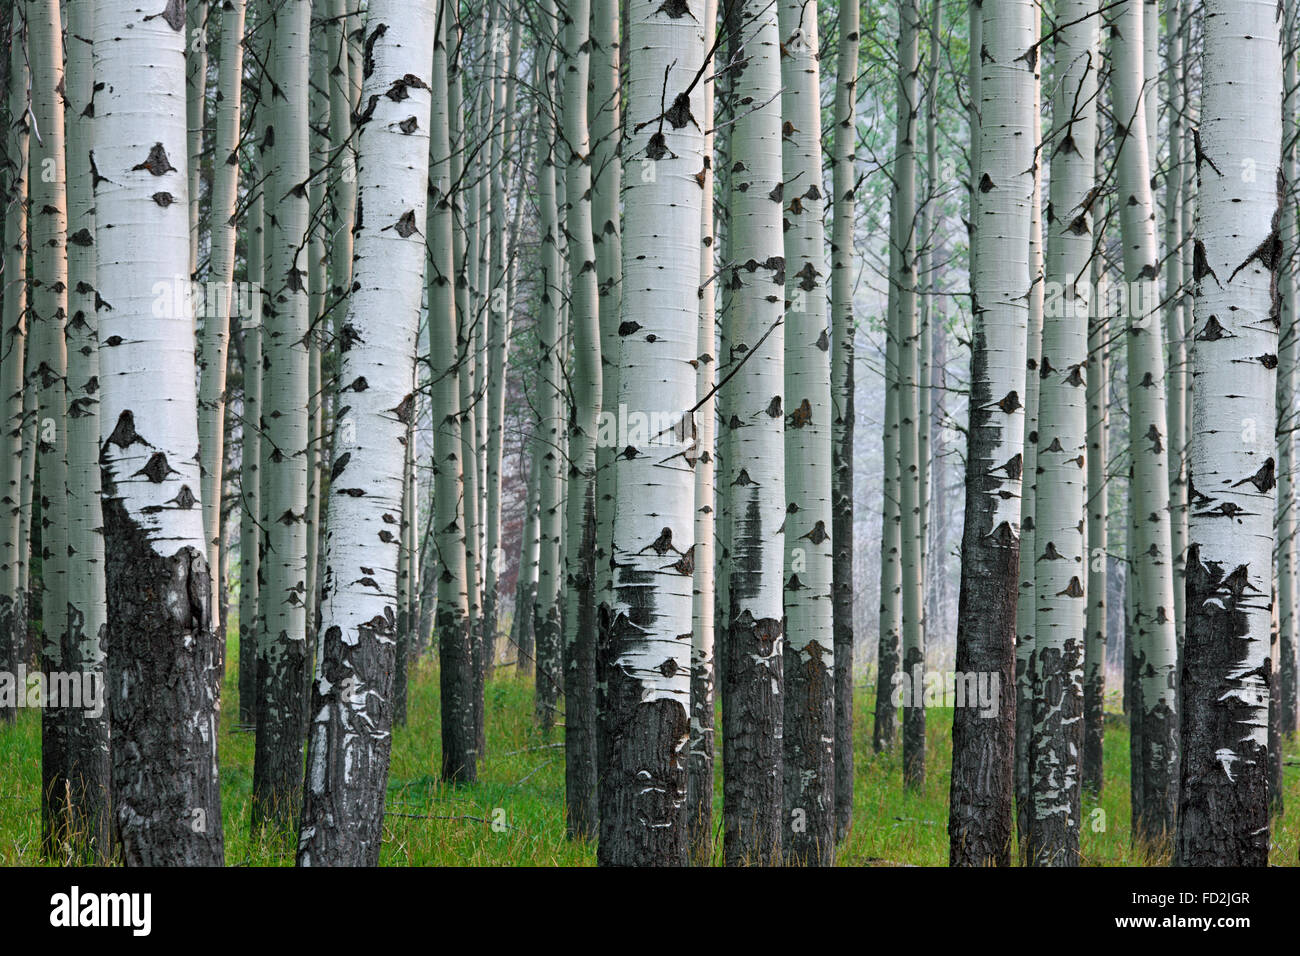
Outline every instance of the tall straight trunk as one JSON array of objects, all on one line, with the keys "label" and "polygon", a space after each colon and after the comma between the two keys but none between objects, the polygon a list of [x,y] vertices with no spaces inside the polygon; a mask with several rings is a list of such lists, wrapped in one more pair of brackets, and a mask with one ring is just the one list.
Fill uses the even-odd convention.
[{"label": "tall straight trunk", "polygon": [[[539,505],[540,525],[540,546],[537,599],[534,608],[536,655],[534,714],[537,725],[548,735],[555,721],[561,678],[561,550],[564,464],[562,390],[564,386],[560,305],[563,292],[556,193],[555,145],[556,127],[548,102],[539,106],[539,127],[537,140],[538,202],[540,209],[541,298],[538,325],[540,372],[539,452],[542,459]],[[539,67],[538,85],[550,100],[554,89],[555,54],[553,45],[548,45],[545,60]],[[543,23],[554,21],[554,0],[543,0]]]},{"label": "tall straight trunk", "polygon": [[[1035,512],[1036,503],[1039,400],[1041,374],[1040,366],[1043,338],[1043,250],[1041,211],[1041,157],[1036,145],[1033,168],[1033,190],[1029,209],[1030,219],[1028,254],[1031,279],[1026,344],[1026,374],[1023,474],[1021,501],[1021,544],[1019,558],[1019,590],[1017,594],[1016,673],[1016,790],[1017,828],[1022,854],[1029,847],[1031,758],[1030,744],[1033,728],[1033,677],[1036,667],[1035,613],[1037,546]],[[1041,143],[1041,86],[1039,69],[1040,59],[1034,58],[1033,143]],[[1039,43],[1041,35],[1041,14],[1036,14],[1034,20],[1035,44]]]},{"label": "tall straight trunk", "polygon": [[898,699],[895,692],[901,676],[902,611],[901,606],[901,586],[900,439],[899,397],[900,393],[900,345],[897,325],[899,286],[896,280],[900,251],[895,230],[899,220],[893,210],[898,197],[895,190],[891,197],[889,271],[891,279],[887,296],[885,358],[883,374],[885,393],[882,478],[882,532],[880,552],[880,597],[873,746],[876,753],[893,749],[896,743]]},{"label": "tall straight trunk", "polygon": [[[619,328],[622,296],[620,197],[623,179],[621,148],[622,123],[621,38],[620,3],[616,0],[593,0],[591,35],[591,96],[588,106],[591,147],[593,239],[598,286],[601,351],[601,393],[602,421],[608,421],[617,404]],[[597,752],[598,789],[608,786],[612,778],[602,772],[608,761],[609,732],[602,723],[608,711],[607,692],[610,642],[609,629],[613,596],[612,537],[614,505],[615,443],[598,440],[596,450],[596,523],[594,561],[598,607],[596,660]],[[710,184],[705,187],[705,199],[712,197]],[[716,9],[716,0],[706,0],[706,4]],[[712,86],[704,94],[712,96]]]},{"label": "tall straight trunk", "polygon": [[903,696],[903,778],[905,787],[918,790],[925,782],[925,708],[915,688],[925,669],[925,642],[923,612],[924,543],[921,526],[922,497],[921,472],[924,467],[919,442],[920,408],[919,372],[921,367],[918,329],[916,156],[919,104],[919,2],[907,0],[899,5],[897,122],[893,203],[891,211],[893,241],[896,249],[897,268],[892,272],[897,298],[896,334],[897,338],[898,493],[900,582],[904,687],[910,685],[913,692]]},{"label": "tall straight trunk", "polygon": [[787,514],[783,536],[785,549],[785,611],[783,744],[784,814],[788,830],[782,842],[787,863],[830,866],[834,858],[835,797],[834,746],[834,641],[831,597],[833,577],[830,352],[827,306],[822,167],[819,47],[816,1],[784,0],[779,5],[780,36],[786,55],[782,58],[783,166],[783,219],[785,262],[785,479]]},{"label": "tall straight trunk", "polygon": [[539,505],[541,490],[541,459],[545,452],[536,434],[540,423],[535,423],[528,444],[529,471],[523,535],[513,625],[517,671],[526,678],[533,674],[535,655],[535,635],[533,615],[536,603],[540,552],[540,520]]},{"label": "tall straight trunk", "polygon": [[202,517],[192,319],[185,309],[174,309],[175,296],[158,294],[188,274],[189,234],[185,104],[181,95],[158,95],[158,90],[183,90],[185,69],[185,24],[170,6],[163,14],[144,15],[133,0],[100,0],[95,5],[93,45],[95,96],[93,184],[96,210],[96,285],[100,300],[100,449],[106,565],[107,623],[115,830],[127,865],[220,865],[223,861],[223,834],[218,769],[218,642],[212,628],[211,590]]},{"label": "tall straight trunk", "polygon": [[1031,808],[1026,858],[1034,865],[1071,866],[1079,864],[1085,644],[1087,633],[1086,548],[1085,527],[1088,427],[1089,320],[1093,304],[1090,264],[1092,260],[1099,47],[1097,0],[1081,0],[1057,11],[1062,24],[1054,36],[1055,71],[1051,138],[1050,208],[1055,212],[1047,223],[1046,287],[1053,298],[1044,307],[1037,431],[1037,486],[1035,490],[1035,608],[1029,789]]},{"label": "tall straight trunk", "polygon": [[[715,471],[716,401],[715,388],[717,364],[714,353],[716,320],[716,288],[711,280],[715,271],[714,166],[715,85],[706,81],[701,91],[701,114],[697,120],[704,131],[700,215],[701,242],[699,271],[697,356],[694,360],[696,379],[694,478],[694,580],[693,589],[690,706],[690,729],[686,813],[690,860],[700,866],[712,862],[715,740],[714,652],[715,644]],[[718,0],[704,0],[701,20],[706,50],[712,50],[717,40]]]},{"label": "tall straight trunk", "polygon": [[[1300,621],[1297,617],[1298,588],[1297,571],[1297,495],[1293,471],[1296,464],[1295,430],[1297,419],[1297,288],[1296,281],[1298,233],[1296,215],[1291,211],[1282,216],[1281,231],[1283,258],[1279,273],[1281,320],[1277,375],[1278,504],[1277,509],[1277,585],[1279,608],[1280,701],[1282,734],[1294,734],[1297,724],[1297,643],[1300,638]],[[1283,39],[1284,80],[1282,172],[1285,184],[1284,203],[1293,204],[1300,179],[1300,168],[1297,164],[1297,130],[1296,111],[1300,106],[1297,70],[1297,10],[1294,4],[1286,9]]]},{"label": "tall straight trunk", "polygon": [[838,39],[832,168],[831,301],[832,351],[832,467],[834,476],[832,507],[833,582],[832,587],[835,675],[835,768],[836,840],[843,840],[851,827],[854,786],[853,687],[854,634],[853,623],[853,493],[854,367],[853,258],[856,209],[856,99],[860,14],[857,3],[839,4]]},{"label": "tall straight trunk", "polygon": [[[245,11],[245,0],[232,0],[221,7],[221,39],[211,205],[209,227],[211,246],[206,288],[214,294],[202,296],[206,306],[203,314],[199,354],[199,417],[203,513],[209,566],[216,569],[221,525],[222,483],[225,456],[224,433],[227,361],[232,304],[238,299],[232,286],[237,238],[236,211],[239,187],[239,156]],[[256,375],[256,369],[246,370],[245,382]],[[213,574],[215,603],[219,574]],[[190,170],[192,185],[197,175],[197,165]],[[197,202],[197,194],[191,193],[192,208]],[[196,155],[191,142],[191,156]]]},{"label": "tall straight trunk", "polygon": [[[329,150],[329,75],[327,37],[317,24],[312,31],[310,46],[310,115],[321,118],[310,125],[310,169],[307,279],[308,295],[307,443],[305,453],[307,478],[305,515],[304,627],[306,640],[304,658],[305,698],[310,694],[311,668],[315,645],[322,501],[322,465],[324,458],[324,426],[323,351],[327,348],[324,324],[329,290],[326,255],[326,210],[327,176],[323,170]],[[324,0],[315,0],[317,15],[324,13]]]},{"label": "tall straight trunk", "polygon": [[[1088,567],[1085,587],[1087,606],[1084,657],[1082,786],[1097,797],[1103,790],[1104,711],[1106,679],[1108,564],[1108,478],[1109,370],[1106,345],[1109,330],[1103,296],[1097,295],[1092,301],[1092,309],[1088,317],[1087,366],[1085,370],[1087,411],[1086,432],[1086,488]],[[1099,290],[1106,229],[1094,215],[1092,259],[1090,270],[1090,289]],[[1093,168],[1095,177],[1097,154],[1095,150]]]},{"label": "tall straight trunk", "polygon": [[974,319],[965,516],[955,670],[986,675],[998,681],[998,714],[984,717],[975,707],[955,709],[949,827],[952,865],[1007,865],[1010,861],[1014,757],[1015,604],[1020,542],[1019,496],[1022,488],[1026,370],[1025,348],[1032,277],[1027,259],[1033,191],[1034,59],[1036,5],[1024,0],[983,0],[979,145],[972,174],[978,191],[971,230],[977,256],[972,289]]},{"label": "tall straight trunk", "polygon": [[[307,288],[309,204],[305,185],[310,175],[308,134],[310,1],[288,0],[270,9],[268,84],[281,95],[271,98],[263,139],[268,201],[264,314],[261,473],[266,549],[260,565],[263,584],[259,594],[258,701],[251,822],[254,831],[266,826],[287,830],[294,825],[301,797],[302,737],[306,716],[306,529],[308,430],[309,301]],[[342,378],[349,399],[368,383]]]},{"label": "tall straight trunk", "polygon": [[1141,778],[1140,798],[1133,799],[1134,837],[1157,842],[1173,832],[1178,756],[1176,641],[1173,612],[1173,566],[1169,509],[1165,360],[1158,302],[1159,267],[1148,149],[1146,94],[1143,67],[1143,11],[1137,0],[1131,0],[1117,10],[1113,21],[1111,90],[1117,129],[1121,135],[1117,157],[1127,314],[1127,367],[1130,413],[1129,434],[1132,475],[1130,498],[1134,548],[1130,552],[1133,589],[1136,661],[1132,715],[1141,749],[1134,765]]},{"label": "tall straight trunk", "polygon": [[[260,305],[252,314],[240,316],[244,369],[241,462],[239,656],[239,725],[249,729],[256,724],[258,688],[257,673],[258,598],[260,589],[261,515],[260,472],[261,459],[262,326]],[[254,196],[246,215],[246,282],[255,292],[257,302],[261,302],[263,279],[264,194],[260,189]]]},{"label": "tall straight trunk", "polygon": [[780,36],[776,7],[758,0],[743,0],[733,61],[744,61],[731,92],[740,108],[734,120],[731,143],[731,187],[728,227],[732,231],[732,259],[726,280],[732,288],[727,336],[731,356],[739,365],[729,382],[729,458],[723,478],[729,488],[732,566],[723,677],[724,854],[727,865],[774,865],[781,861],[783,822],[783,538],[786,504],[784,466],[784,310],[782,298],[786,277],[782,232],[782,197]]},{"label": "tall straight trunk", "polygon": [[[686,0],[677,8],[649,0],[633,0],[629,7],[628,123],[624,157],[654,175],[628,176],[624,192],[626,219],[622,245],[623,292],[618,397],[620,409],[644,418],[640,428],[629,421],[627,446],[617,455],[613,534],[614,592],[606,723],[611,735],[606,772],[611,775],[597,859],[604,865],[681,865],[687,863],[687,751],[690,735],[691,643],[680,638],[692,633],[694,572],[699,555],[694,544],[695,477],[690,466],[698,433],[696,402],[701,256],[694,244],[666,239],[700,234],[705,192],[696,178],[706,166],[702,73],[705,69],[705,2]],[[573,731],[574,687],[567,683],[566,736]],[[581,297],[574,301],[574,318],[581,322]],[[566,79],[566,98],[574,95],[571,72]],[[583,245],[571,222],[570,241]],[[573,261],[584,255],[575,247]]]},{"label": "tall straight trunk", "polygon": [[1187,631],[1183,670],[1182,763],[1175,864],[1188,866],[1265,866],[1269,850],[1268,711],[1272,681],[1269,642],[1275,475],[1274,446],[1278,325],[1277,272],[1280,262],[1283,206],[1281,159],[1283,73],[1278,14],[1274,3],[1206,1],[1202,120],[1196,160],[1199,177],[1195,267],[1193,432],[1188,461],[1193,482],[1187,565]]},{"label": "tall straight trunk", "polygon": [[941,381],[943,373],[945,322],[939,310],[940,296],[939,270],[935,268],[936,246],[939,240],[936,225],[939,215],[938,205],[941,191],[939,168],[939,64],[942,56],[943,0],[931,0],[927,25],[924,158],[926,191],[918,210],[918,291],[920,307],[919,329],[921,354],[920,381],[925,390],[919,395],[918,442],[922,464],[920,482],[924,620],[937,622],[937,580],[943,577],[942,547],[935,547],[936,533],[943,528],[943,507],[933,508],[935,484],[941,477]]},{"label": "tall straight trunk", "polygon": [[[36,391],[43,593],[41,667],[47,675],[68,670],[68,586],[67,407],[66,394],[67,360],[64,330],[68,304],[68,280],[64,99],[57,91],[64,86],[62,27],[58,0],[27,0],[28,54],[31,72],[31,110],[37,133],[31,140],[31,167],[41,173],[31,177],[32,296],[30,301],[33,356],[27,366],[31,385]],[[68,777],[68,725],[71,718],[66,701],[42,707],[42,849],[51,856],[71,835],[72,820],[65,795],[72,783]]]},{"label": "tall straight trunk", "polygon": [[[1,135],[4,139],[3,181],[0,196],[5,211],[3,249],[3,311],[0,315],[0,431],[3,442],[0,457],[0,516],[3,520],[0,549],[0,669],[14,673],[26,650],[27,600],[23,571],[29,546],[23,523],[24,443],[25,354],[27,341],[27,294],[28,162],[30,127],[28,119],[28,81],[24,8],[16,3],[10,9],[6,26],[8,88]],[[16,708],[0,704],[0,722],[13,722]]]},{"label": "tall straight trunk", "polygon": [[[99,431],[99,386],[98,321],[95,298],[95,212],[91,162],[93,69],[90,39],[94,32],[94,4],[89,0],[73,0],[67,4],[68,34],[77,39],[68,47],[64,91],[67,107],[68,321],[66,329],[67,357],[67,635],[64,651],[65,670],[78,674],[83,683],[104,692],[106,607],[98,451]],[[58,797],[68,808],[69,837],[80,859],[106,861],[110,851],[110,790],[109,715],[101,699],[99,707],[69,707],[66,714],[68,792]]]},{"label": "tall straight trunk", "polygon": [[376,106],[360,119],[358,194],[365,211],[357,231],[355,281],[342,331],[340,382],[348,383],[347,410],[339,418],[350,439],[333,462],[323,556],[325,583],[307,755],[307,772],[297,859],[299,865],[377,865],[379,856],[391,742],[396,576],[406,453],[404,438],[416,407],[412,378],[424,275],[425,245],[419,226],[426,223],[431,87],[436,15],[432,4],[409,5],[398,0],[370,0],[363,100]]},{"label": "tall straight trunk", "polygon": [[1185,281],[1180,245],[1184,239],[1181,233],[1184,196],[1183,171],[1186,133],[1184,127],[1184,59],[1182,31],[1177,28],[1183,0],[1173,0],[1168,12],[1172,28],[1168,31],[1167,52],[1169,155],[1165,197],[1166,275],[1164,300],[1168,355],[1167,434],[1172,555],[1174,564],[1174,609],[1175,631],[1180,647],[1185,629],[1185,558],[1187,527],[1186,451],[1188,374],[1187,351],[1187,302],[1183,293]]},{"label": "tall straight trunk", "polygon": [[[563,54],[565,66],[562,120],[567,147],[565,228],[569,243],[570,307],[574,340],[570,377],[573,400],[569,430],[570,451],[567,492],[565,580],[566,612],[564,654],[566,707],[565,712],[566,800],[569,836],[594,837],[597,829],[596,714],[596,650],[597,638],[595,570],[596,498],[596,437],[601,405],[602,370],[596,258],[592,228],[592,175],[588,118],[588,82],[590,63],[590,0],[570,0],[566,7]],[[684,673],[690,669],[688,656],[681,662]],[[689,622],[675,633],[689,633]]]},{"label": "tall straight trunk", "polygon": [[201,232],[200,195],[206,113],[206,90],[208,67],[207,35],[210,3],[199,0],[192,0],[185,8],[186,66],[185,88],[186,92],[188,177],[190,232],[190,265],[186,276],[197,279]]},{"label": "tall straight trunk", "polygon": [[448,88],[448,29],[450,0],[440,0],[437,9],[437,30],[433,54],[429,167],[430,189],[428,206],[426,284],[429,313],[429,352],[432,374],[432,395],[435,526],[436,544],[440,566],[435,621],[439,647],[442,761],[441,778],[449,783],[472,782],[476,779],[476,743],[472,704],[472,663],[469,645],[464,510],[460,495],[462,472],[460,418],[459,370],[456,349],[456,307],[454,289],[453,233],[457,199],[453,191]]},{"label": "tall straight trunk", "polygon": [[509,244],[507,167],[514,136],[515,75],[521,42],[522,18],[509,0],[502,0],[501,19],[512,21],[507,46],[505,26],[495,26],[494,42],[497,52],[494,77],[502,107],[494,132],[491,150],[491,180],[494,199],[491,210],[491,240],[497,245],[492,260],[491,300],[489,307],[489,328],[486,407],[487,453],[486,470],[486,545],[484,611],[484,628],[492,649],[485,662],[486,675],[490,677],[495,657],[495,643],[499,628],[499,579],[503,565],[501,500],[506,374],[512,327],[512,301],[509,295]]}]

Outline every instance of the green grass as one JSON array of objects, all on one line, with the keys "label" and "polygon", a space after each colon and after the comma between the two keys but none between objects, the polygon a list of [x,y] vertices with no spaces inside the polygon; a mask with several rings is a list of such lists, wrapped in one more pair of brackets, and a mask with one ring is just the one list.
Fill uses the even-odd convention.
[{"label": "green grass", "polygon": [[[439,691],[436,666],[428,661],[415,670],[409,695],[407,727],[395,730],[381,863],[387,865],[594,866],[595,845],[565,838],[562,729],[545,741],[532,725],[532,686],[516,676],[513,668],[501,668],[488,688],[488,751],[475,785],[451,787],[439,782]],[[871,754],[873,688],[861,683],[855,696],[856,779],[853,828],[837,854],[839,866],[947,864],[947,806],[951,752],[951,709],[928,710],[927,781],[917,793],[903,792],[900,753]],[[0,865],[39,865],[40,714],[21,709],[16,724],[0,727]],[[236,660],[231,660],[224,688],[220,757],[226,860],[229,865],[292,865],[293,838],[249,838],[254,735],[236,728]],[[1129,839],[1128,734],[1121,715],[1107,717],[1105,782],[1101,800],[1084,797],[1082,852],[1087,865],[1129,866],[1165,863],[1167,858],[1133,849]],[[1285,816],[1274,819],[1272,860],[1277,864],[1295,865],[1300,827],[1300,763],[1293,740],[1287,746]],[[721,814],[721,766],[715,789],[715,833]],[[229,644],[233,656],[238,643],[233,634]]]}]

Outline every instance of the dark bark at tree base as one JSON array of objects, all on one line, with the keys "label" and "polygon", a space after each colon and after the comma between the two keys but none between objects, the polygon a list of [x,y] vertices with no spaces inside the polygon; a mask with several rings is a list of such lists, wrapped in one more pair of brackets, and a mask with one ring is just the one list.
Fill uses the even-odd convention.
[{"label": "dark bark at tree base", "polygon": [[536,660],[534,711],[534,720],[545,738],[554,728],[560,695],[561,653],[563,635],[559,603],[546,608],[538,601],[534,615],[537,653]]},{"label": "dark bark at tree base", "polygon": [[742,584],[739,568],[733,572],[730,629],[725,645],[723,697],[724,859],[726,865],[780,865],[783,824],[782,667],[783,621],[772,618],[756,620],[748,610],[740,611],[737,604]]},{"label": "dark bark at tree base", "polygon": [[1053,647],[1044,648],[1034,654],[1031,727],[1034,734],[1028,746],[1030,789],[1027,811],[1027,828],[1021,831],[1026,863],[1035,866],[1078,866],[1080,861],[1081,792],[1079,759],[1083,745],[1081,668],[1083,652],[1080,641],[1067,641],[1063,654]]},{"label": "dark bark at tree base", "polygon": [[[903,781],[906,789],[917,790],[923,787],[925,780],[925,753],[926,721],[925,706],[910,700],[903,710]],[[908,652],[904,663],[905,673],[910,674],[920,673],[924,668],[924,654],[920,649],[913,647]],[[914,694],[918,688],[913,687]]]},{"label": "dark bark at tree base", "polygon": [[464,618],[443,607],[437,611],[437,631],[439,640],[441,731],[442,752],[441,779],[449,784],[476,782],[477,766],[477,743],[472,718],[472,668],[467,630]]},{"label": "dark bark at tree base", "polygon": [[[1032,649],[1027,660],[1016,654],[1016,679],[1015,798],[1018,845],[1021,865],[1029,865],[1030,855],[1033,800],[1030,781],[1033,756],[1031,751],[1033,739],[1035,690],[1033,684],[1037,663],[1036,655]],[[1025,634],[1022,625],[1016,641],[1033,640],[1033,636]]]},{"label": "dark bark at tree base", "polygon": [[[323,632],[322,667],[313,690],[306,788],[304,794],[297,862],[299,866],[378,866],[391,749],[392,687],[395,667],[394,616],[390,616],[383,630],[361,627],[355,644],[344,644],[341,628],[333,624]],[[360,707],[344,710],[340,701],[352,698],[353,686],[367,688]]]},{"label": "dark bark at tree base", "polygon": [[217,761],[217,643],[211,627],[211,587],[204,553],[185,546],[169,557],[159,553],[146,532],[133,521],[115,494],[112,472],[105,467],[103,505],[106,561],[107,645],[112,733],[112,799],[115,836],[124,863],[136,866],[214,866],[223,865],[223,833]]},{"label": "dark bark at tree base", "polygon": [[1105,682],[1103,665],[1092,678],[1084,680],[1083,712],[1084,718],[1082,787],[1090,793],[1099,797],[1103,791],[1104,711]]},{"label": "dark bark at tree base", "polygon": [[[16,674],[18,663],[22,660],[26,623],[21,612],[25,603],[25,597],[21,595],[15,600],[14,595],[0,595],[0,672],[8,674]],[[0,723],[13,723],[16,717],[17,707],[0,703]]]},{"label": "dark bark at tree base", "polygon": [[239,664],[238,679],[239,701],[238,721],[241,727],[250,728],[255,726],[257,709],[257,642],[255,621],[245,621],[241,618],[239,625]]},{"label": "dark bark at tree base", "polygon": [[950,864],[954,866],[1010,865],[1015,753],[1015,655],[1017,590],[1020,540],[1005,521],[995,526],[994,499],[1001,485],[989,472],[1020,463],[991,460],[996,438],[987,409],[1001,397],[989,394],[983,329],[977,325],[973,350],[971,404],[955,668],[959,673],[983,675],[998,679],[997,714],[984,718],[979,708],[963,707],[954,710],[949,818]]},{"label": "dark bark at tree base", "polygon": [[[620,668],[610,668],[606,722],[610,734],[606,786],[602,787],[601,832],[597,862],[603,866],[685,866],[689,860],[685,813],[689,716],[681,702],[665,699],[642,702],[642,684]],[[625,617],[613,622],[615,652],[623,641],[622,630],[631,628]]]},{"label": "dark bark at tree base", "polygon": [[711,863],[713,852],[713,816],[715,743],[714,736],[714,690],[712,672],[704,667],[701,662],[693,660],[691,679],[691,735],[685,815],[690,859],[693,865],[706,866]]},{"label": "dark bark at tree base", "polygon": [[[83,698],[81,707],[66,708],[67,772],[68,789],[65,795],[67,832],[73,860],[86,863],[107,863],[111,849],[110,793],[111,789],[110,737],[106,679],[102,661],[84,660],[82,654],[85,615],[73,605],[68,604],[68,639],[64,649],[65,670],[81,677],[83,693],[91,689],[86,681],[93,681],[96,692],[100,693],[101,713],[93,715],[96,701]],[[101,648],[106,638],[102,625],[97,640]]]},{"label": "dark bark at tree base", "polygon": [[251,825],[254,835],[265,827],[288,832],[297,824],[302,787],[303,733],[306,716],[304,690],[306,683],[305,643],[282,632],[272,647],[267,649],[273,656],[262,655],[259,659],[259,693],[254,757]]},{"label": "dark bark at tree base", "polygon": [[[1266,749],[1245,734],[1257,708],[1242,699],[1239,676],[1249,628],[1246,614],[1238,605],[1248,598],[1224,579],[1245,571],[1243,566],[1230,574],[1219,563],[1202,564],[1198,543],[1188,548],[1186,563],[1186,632],[1181,687],[1181,740],[1183,748],[1174,863],[1179,866],[1267,866],[1269,847],[1269,757]],[[1266,689],[1273,685],[1270,662],[1266,659],[1262,676]]]},{"label": "dark bark at tree base", "polygon": [[836,821],[834,745],[835,715],[835,678],[821,659],[821,645],[813,641],[808,646],[810,657],[805,661],[802,653],[785,644],[783,670],[785,700],[783,722],[784,760],[783,766],[785,831],[783,837],[784,860],[787,865],[830,866],[834,863]]},{"label": "dark bark at tree base", "polygon": [[577,573],[568,575],[566,586],[575,590],[577,598],[577,618],[573,640],[566,645],[564,663],[566,696],[565,713],[565,777],[567,833],[570,838],[592,839],[597,836],[599,815],[597,800],[597,698],[596,683],[598,627],[595,593],[595,562],[596,528],[594,482],[587,482],[587,495],[582,503],[581,553],[575,563]]},{"label": "dark bark at tree base", "polygon": [[899,671],[901,651],[896,633],[891,639],[882,634],[878,647],[876,698],[874,716],[873,749],[876,754],[892,750],[895,745],[898,734],[898,721],[897,708],[893,702],[894,678]]},{"label": "dark bark at tree base", "polygon": [[832,506],[833,581],[832,586],[835,676],[835,736],[834,753],[835,769],[836,841],[843,841],[851,828],[854,785],[854,749],[853,726],[854,709],[853,538],[853,448],[854,413],[853,394],[854,383],[853,368],[850,362],[846,376],[844,406],[841,413],[842,441],[833,451],[834,492]]}]

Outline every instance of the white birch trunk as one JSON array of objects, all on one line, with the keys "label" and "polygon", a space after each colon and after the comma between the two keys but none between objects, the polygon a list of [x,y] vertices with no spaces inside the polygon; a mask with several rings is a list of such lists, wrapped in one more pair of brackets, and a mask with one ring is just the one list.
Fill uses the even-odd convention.
[{"label": "white birch trunk", "polygon": [[[691,641],[681,639],[693,632],[693,572],[700,554],[694,548],[695,455],[698,426],[694,417],[700,312],[700,250],[680,237],[700,235],[705,136],[702,74],[706,55],[703,0],[668,5],[652,0],[634,0],[629,8],[628,109],[624,159],[638,169],[624,185],[623,287],[618,399],[629,418],[627,440],[615,460],[614,571],[607,723],[611,735],[607,773],[613,775],[599,851],[601,864],[679,865],[686,862],[688,846],[684,808],[687,785],[686,751],[690,737]],[[586,261],[589,237],[575,231],[569,222],[574,262]],[[597,303],[579,296],[573,311],[580,330],[583,310]],[[571,158],[569,197],[575,194],[578,153]],[[566,98],[575,95],[572,71],[566,79]],[[581,275],[572,269],[575,292]],[[577,351],[589,348],[578,336]]]},{"label": "white birch trunk", "polygon": [[1192,483],[1187,570],[1187,630],[1183,676],[1183,758],[1175,862],[1187,866],[1267,865],[1269,849],[1268,713],[1272,680],[1269,640],[1275,480],[1276,360],[1278,337],[1277,270],[1281,260],[1282,180],[1280,171],[1282,79],[1280,19],[1276,3],[1210,0],[1206,3],[1202,122],[1195,160],[1199,177],[1195,266],[1193,432],[1188,456]]},{"label": "white birch trunk", "polygon": [[317,665],[308,738],[307,778],[298,852],[298,865],[374,865],[378,862],[391,740],[392,676],[395,664],[396,582],[407,424],[416,407],[411,378],[421,301],[425,249],[419,226],[426,222],[431,87],[427,80],[433,61],[436,13],[433,4],[371,0],[367,25],[367,65],[359,139],[358,191],[365,213],[356,239],[355,283],[341,337],[341,381],[348,387],[336,426],[347,435],[333,464],[323,557],[325,571]]},{"label": "white birch trunk", "polygon": [[176,292],[188,276],[189,252],[184,23],[174,6],[146,15],[133,0],[101,0],[95,4],[94,54],[95,99],[93,180],[96,210],[96,283],[100,298],[100,423],[108,612],[109,705],[113,723],[114,816],[125,862],[137,865],[219,865],[222,861],[222,821],[217,769],[218,642],[211,628],[211,590],[202,517],[192,317]]}]

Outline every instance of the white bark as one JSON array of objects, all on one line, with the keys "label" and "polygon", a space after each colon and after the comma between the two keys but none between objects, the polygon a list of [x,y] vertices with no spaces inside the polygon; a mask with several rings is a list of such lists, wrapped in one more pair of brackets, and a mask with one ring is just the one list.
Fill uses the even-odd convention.
[{"label": "white bark", "polygon": [[407,423],[415,408],[411,374],[420,309],[425,255],[420,226],[425,223],[429,146],[430,84],[435,28],[434,5],[371,0],[367,28],[370,73],[365,78],[358,189],[365,216],[357,235],[354,283],[342,335],[351,345],[341,351],[341,382],[348,386],[338,424],[351,441],[342,440],[333,466],[323,558],[325,573],[316,679],[310,724],[306,795],[298,852],[299,865],[375,864],[378,858],[391,736],[391,684],[394,663],[398,557]]}]

